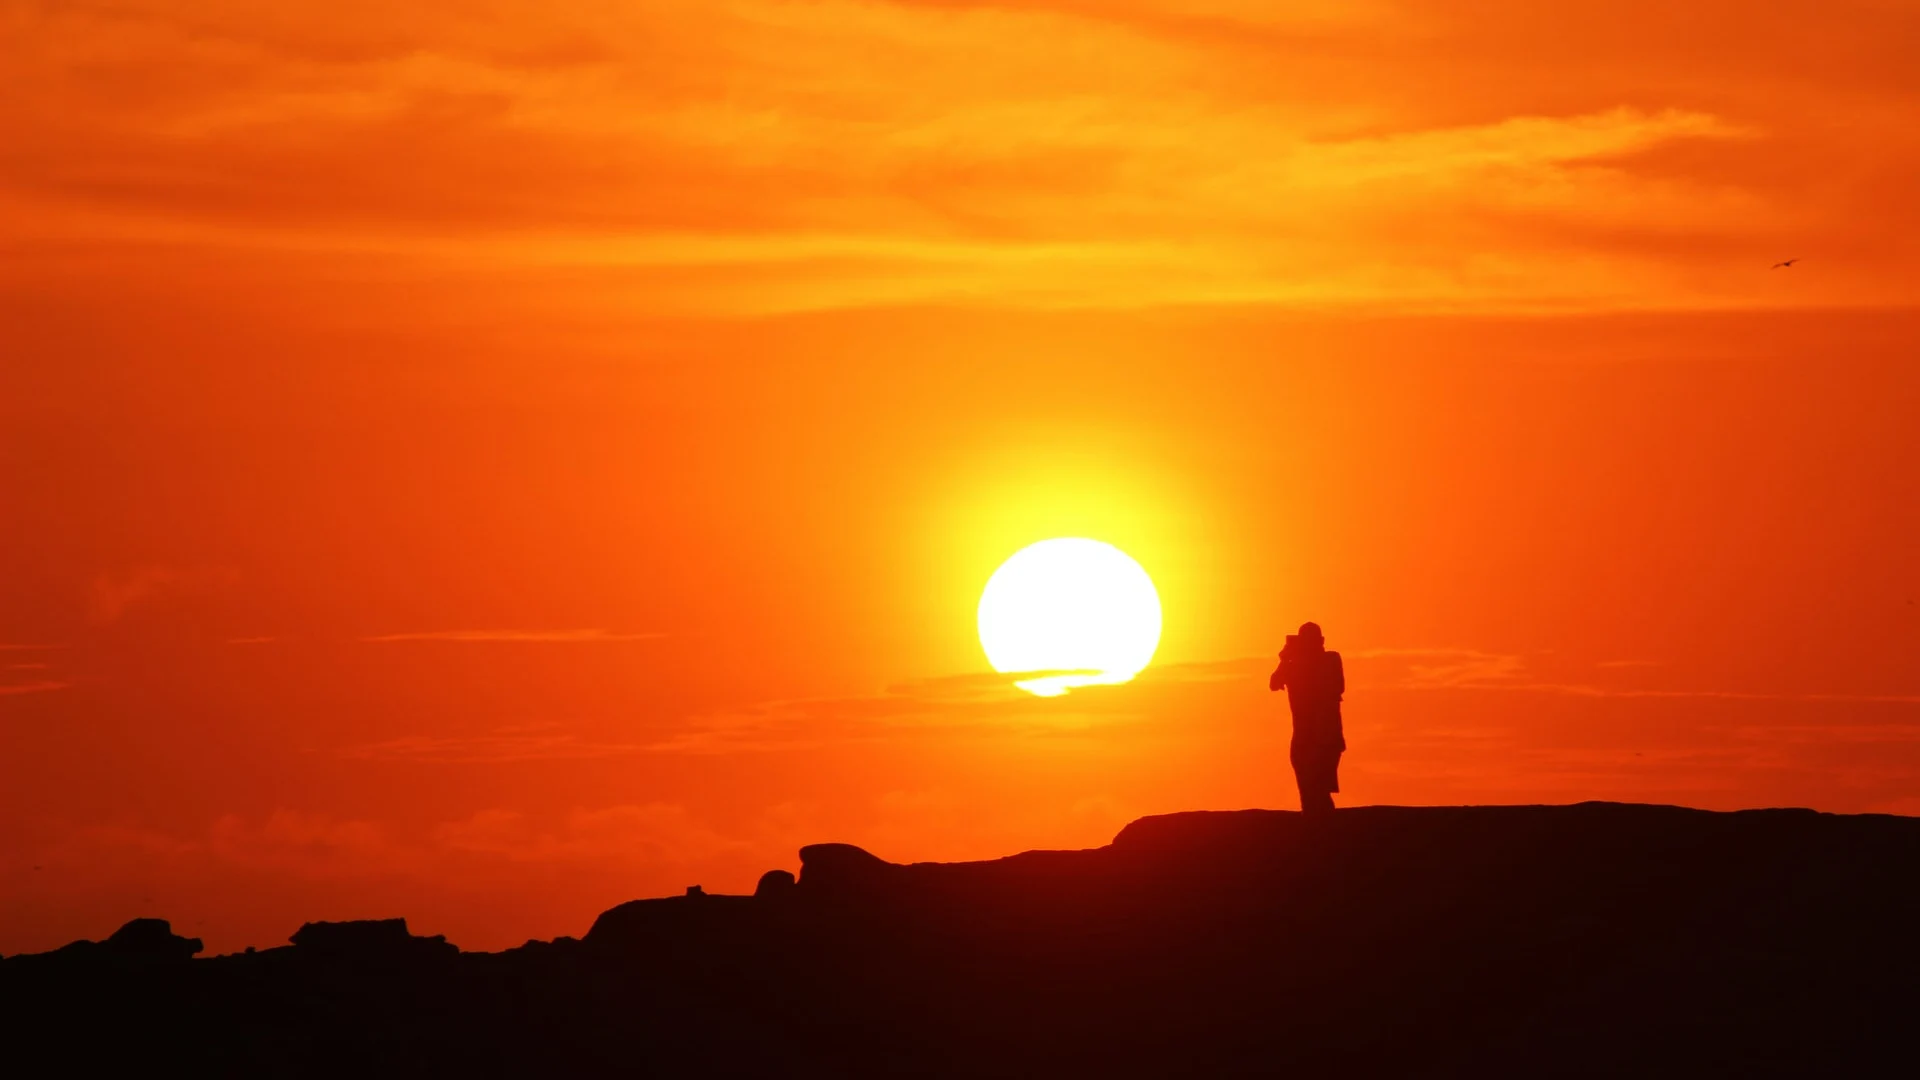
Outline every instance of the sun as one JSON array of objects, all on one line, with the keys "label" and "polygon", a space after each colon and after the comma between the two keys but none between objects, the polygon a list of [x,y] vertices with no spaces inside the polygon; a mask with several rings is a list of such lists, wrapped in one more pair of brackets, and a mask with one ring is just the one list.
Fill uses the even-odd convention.
[{"label": "sun", "polygon": [[1057,538],[1034,543],[1010,556],[989,579],[980,599],[977,618],[980,641],[991,665],[997,672],[1035,674],[1014,684],[1042,697],[1060,696],[1073,687],[1125,683],[1148,665],[1158,645],[1162,627],[1161,603],[1149,575],[1135,560],[1111,544],[1084,538]]}]

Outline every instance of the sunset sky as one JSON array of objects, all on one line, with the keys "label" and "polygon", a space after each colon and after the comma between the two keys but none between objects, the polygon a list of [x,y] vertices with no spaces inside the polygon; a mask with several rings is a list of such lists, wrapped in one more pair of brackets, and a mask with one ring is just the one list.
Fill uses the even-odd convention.
[{"label": "sunset sky", "polygon": [[[1314,618],[1348,664],[1343,805],[1621,800],[1920,814],[1920,10],[1908,1],[1062,0],[1043,2],[124,0],[0,5],[0,953],[47,948],[154,914],[219,951],[280,944],[303,920],[397,916],[472,949],[582,932],[613,903],[683,890],[744,891],[806,843],[843,839],[900,862],[1098,845],[1143,813],[1294,804],[1285,702],[1264,684],[1285,633]],[[973,621],[986,578],[1018,548],[1049,537],[1093,537],[1121,547],[1150,573],[1165,609],[1159,654],[1134,682],[1035,699],[989,669]]]}]

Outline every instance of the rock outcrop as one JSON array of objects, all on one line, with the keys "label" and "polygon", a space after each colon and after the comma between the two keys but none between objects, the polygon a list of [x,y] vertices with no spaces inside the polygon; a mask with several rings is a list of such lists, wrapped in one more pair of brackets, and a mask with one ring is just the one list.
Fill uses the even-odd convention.
[{"label": "rock outcrop", "polygon": [[162,960],[187,960],[204,950],[201,939],[184,937],[173,933],[169,921],[157,918],[141,918],[128,921],[103,943],[104,950],[117,955]]},{"label": "rock outcrop", "polygon": [[305,955],[350,959],[411,959],[452,956],[459,952],[458,947],[448,942],[443,935],[417,936],[411,934],[404,918],[306,923],[290,937],[291,943]]},{"label": "rock outcrop", "polygon": [[51,953],[16,957],[15,961],[30,961],[45,957],[61,957],[70,960],[90,959],[108,962],[164,963],[189,961],[204,949],[202,940],[173,934],[169,920],[154,918],[136,918],[126,923],[103,941],[75,941]]},{"label": "rock outcrop", "polygon": [[797,878],[789,871],[776,869],[765,872],[757,882],[754,895],[760,898],[788,897],[797,886]]}]

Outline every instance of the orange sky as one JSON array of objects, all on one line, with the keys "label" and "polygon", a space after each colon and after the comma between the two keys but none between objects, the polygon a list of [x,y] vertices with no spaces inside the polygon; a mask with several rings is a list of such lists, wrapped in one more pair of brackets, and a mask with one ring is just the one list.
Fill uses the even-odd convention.
[{"label": "orange sky", "polygon": [[[899,860],[1098,844],[1140,813],[1291,802],[1284,705],[1264,690],[1265,660],[1301,619],[1316,618],[1349,660],[1347,802],[1496,802],[1606,798],[1920,813],[1920,241],[1919,12],[1907,3],[809,3],[0,4],[0,952],[46,947],[154,913],[221,950],[278,943],[304,919],[403,915],[470,948],[582,931],[603,907],[692,885],[741,890],[808,841],[847,839]],[[985,674],[972,608],[992,568],[1024,543],[1061,534],[1108,539],[1142,561],[1167,605],[1160,657],[1136,683],[1038,701]]]}]

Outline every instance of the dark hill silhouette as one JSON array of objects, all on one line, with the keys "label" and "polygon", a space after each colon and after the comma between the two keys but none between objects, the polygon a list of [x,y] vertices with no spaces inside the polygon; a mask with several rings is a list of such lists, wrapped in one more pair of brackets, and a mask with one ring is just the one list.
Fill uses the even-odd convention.
[{"label": "dark hill silhouette", "polygon": [[112,1063],[171,1064],[202,1075],[1401,1076],[1911,1076],[1920,979],[1920,819],[1778,810],[1714,813],[1676,808],[1592,803],[1565,807],[1342,809],[1321,822],[1270,810],[1142,818],[1100,850],[1031,852],[985,863],[892,865],[848,844],[805,847],[800,877],[770,871],[753,897],[700,894],[627,903],[603,913],[587,934],[484,955],[408,934],[404,923],[308,924],[287,947],[201,960],[163,924],[129,924],[140,947],[79,946],[0,962],[7,1049],[76,1072]]}]

